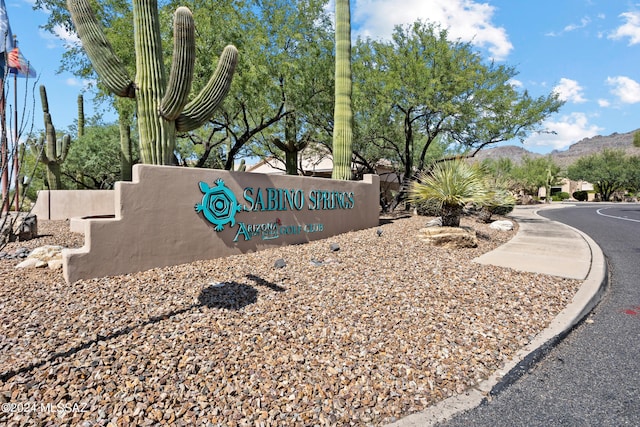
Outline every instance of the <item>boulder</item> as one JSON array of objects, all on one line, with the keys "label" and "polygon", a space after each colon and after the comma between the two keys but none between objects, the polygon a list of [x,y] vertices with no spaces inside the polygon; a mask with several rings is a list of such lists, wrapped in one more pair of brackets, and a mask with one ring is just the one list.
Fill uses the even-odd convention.
[{"label": "boulder", "polygon": [[514,226],[512,222],[508,220],[497,220],[499,221],[495,221],[490,224],[490,228],[493,229],[501,231],[509,231],[513,230]]},{"label": "boulder", "polygon": [[23,241],[30,240],[38,236],[37,218],[34,214],[9,212],[9,214],[0,216],[0,240],[4,242]]},{"label": "boulder", "polygon": [[421,240],[431,245],[452,249],[463,248],[474,248],[478,246],[478,243],[475,231],[473,229],[466,227],[427,227],[419,230],[419,236]]},{"label": "boulder", "polygon": [[442,225],[442,218],[440,217],[438,217],[434,219],[428,222],[427,221],[426,227],[441,227]]},{"label": "boulder", "polygon": [[62,254],[63,246],[47,245],[35,249],[28,255],[26,259],[17,265],[16,268],[28,268],[33,267],[40,268],[47,267],[51,269],[57,269],[62,268]]},{"label": "boulder", "polygon": [[21,216],[18,222],[17,227],[17,236],[19,241],[24,241],[33,239],[38,236],[38,228],[37,217],[32,214],[28,214],[30,215]]}]

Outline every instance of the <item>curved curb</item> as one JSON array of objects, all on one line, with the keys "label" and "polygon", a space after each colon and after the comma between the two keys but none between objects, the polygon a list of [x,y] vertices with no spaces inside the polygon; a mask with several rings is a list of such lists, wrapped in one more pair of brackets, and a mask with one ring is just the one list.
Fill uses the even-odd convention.
[{"label": "curved curb", "polygon": [[456,415],[479,406],[489,400],[512,384],[548,353],[555,346],[567,336],[571,330],[585,318],[601,300],[608,284],[608,276],[607,265],[601,249],[589,236],[573,227],[563,224],[580,235],[589,246],[591,254],[591,267],[587,276],[572,300],[551,322],[548,327],[539,333],[531,342],[521,349],[507,362],[503,368],[495,372],[487,379],[461,395],[448,398],[419,413],[412,414],[388,425],[390,427],[427,427],[450,419]]}]

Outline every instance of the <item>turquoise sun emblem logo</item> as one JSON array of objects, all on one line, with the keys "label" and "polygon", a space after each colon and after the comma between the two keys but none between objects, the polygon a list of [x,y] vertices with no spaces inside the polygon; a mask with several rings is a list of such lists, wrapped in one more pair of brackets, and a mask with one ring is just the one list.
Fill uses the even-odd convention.
[{"label": "turquoise sun emblem logo", "polygon": [[223,179],[216,179],[215,186],[211,187],[205,182],[199,182],[199,187],[203,194],[202,202],[195,205],[196,212],[202,212],[206,219],[215,225],[215,231],[222,231],[225,224],[230,223],[233,227],[235,224],[235,214],[243,210],[242,206],[237,203],[237,199],[233,193],[224,183]]}]

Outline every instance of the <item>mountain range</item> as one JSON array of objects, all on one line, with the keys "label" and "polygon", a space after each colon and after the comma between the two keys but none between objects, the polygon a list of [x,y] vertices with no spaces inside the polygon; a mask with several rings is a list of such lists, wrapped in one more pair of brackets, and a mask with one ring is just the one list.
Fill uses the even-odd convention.
[{"label": "mountain range", "polygon": [[[571,145],[568,149],[561,151],[555,150],[548,154],[563,169],[570,165],[580,158],[601,152],[605,149],[623,150],[629,155],[640,155],[640,148],[633,145],[633,137],[635,133],[640,131],[640,129],[626,133],[616,133],[606,136],[602,136],[598,135],[593,137],[583,139]],[[509,158],[515,163],[520,163],[524,156],[528,156],[532,158],[546,156],[541,154],[531,152],[518,145],[508,145],[484,149],[477,153],[475,157],[475,161],[481,161],[487,158],[497,159],[502,158]]]}]

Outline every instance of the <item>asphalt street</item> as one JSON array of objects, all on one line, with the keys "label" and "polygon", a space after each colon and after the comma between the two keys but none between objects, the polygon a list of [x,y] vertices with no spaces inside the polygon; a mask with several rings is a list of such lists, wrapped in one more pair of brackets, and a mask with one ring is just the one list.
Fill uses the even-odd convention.
[{"label": "asphalt street", "polygon": [[552,349],[526,373],[511,384],[503,384],[488,402],[437,426],[581,426],[640,426],[640,279],[640,204],[585,204],[541,211],[542,216],[569,225],[586,233],[600,246],[608,261],[610,277],[609,286],[601,302],[584,321],[574,328],[565,339]]}]

